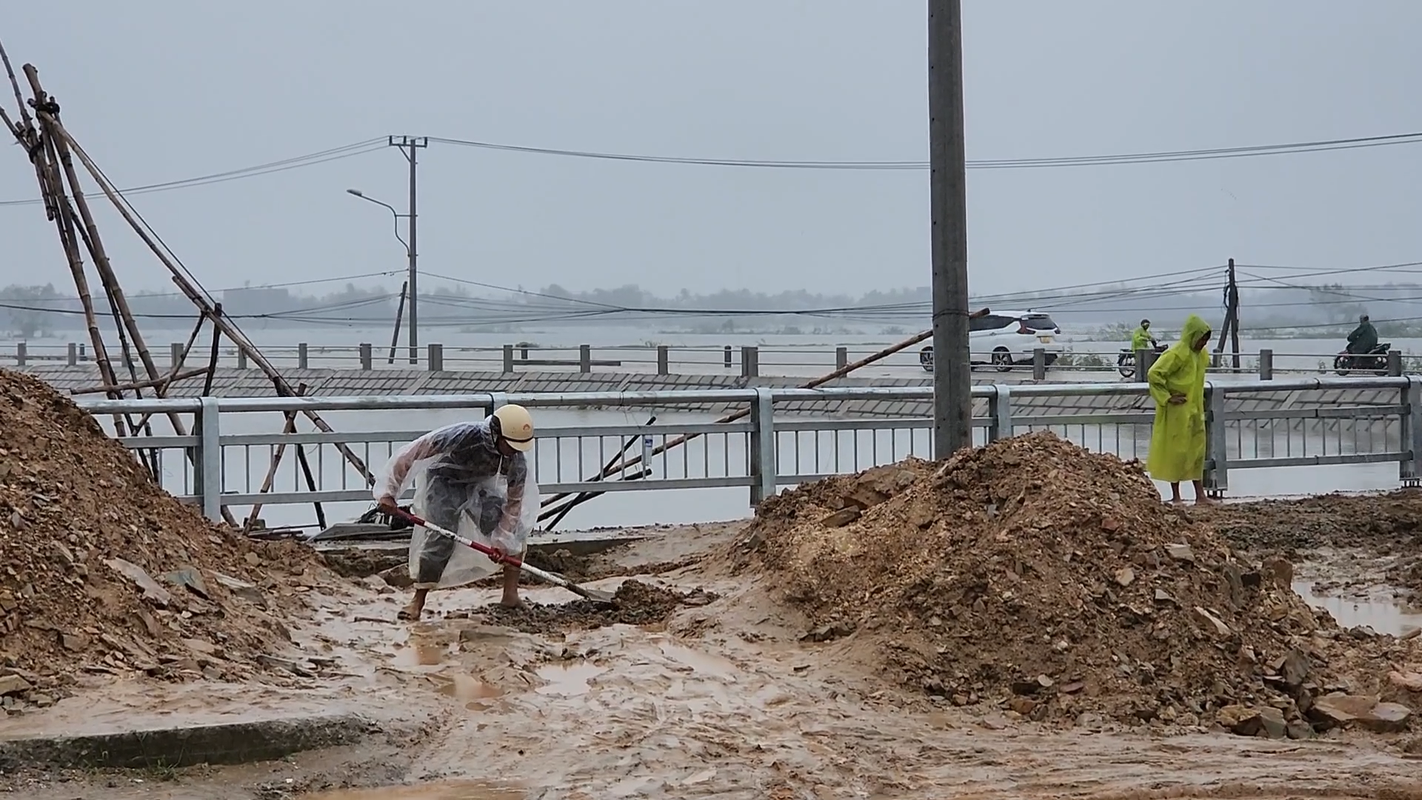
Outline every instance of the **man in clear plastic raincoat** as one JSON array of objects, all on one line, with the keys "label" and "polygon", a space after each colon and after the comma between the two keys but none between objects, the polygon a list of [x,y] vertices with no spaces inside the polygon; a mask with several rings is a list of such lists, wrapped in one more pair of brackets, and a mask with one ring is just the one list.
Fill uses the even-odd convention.
[{"label": "man in clear plastic raincoat", "polygon": [[1209,356],[1205,351],[1212,334],[1210,326],[1198,316],[1190,315],[1186,321],[1180,340],[1159,357],[1148,373],[1149,392],[1156,406],[1147,466],[1150,477],[1171,484],[1171,503],[1181,503],[1180,483],[1186,481],[1193,483],[1197,503],[1209,503],[1204,491],[1203,476],[1206,450],[1204,385]]},{"label": "man in clear plastic raincoat", "polygon": [[[414,583],[414,597],[398,617],[403,620],[417,620],[422,613],[429,589],[460,586],[494,574],[503,556],[522,556],[539,512],[539,495],[526,455],[533,445],[534,429],[530,413],[520,405],[502,405],[491,416],[478,422],[458,423],[429,432],[394,453],[375,483],[373,494],[382,508],[391,509],[412,480],[416,485],[413,511],[431,523],[487,545],[499,553],[489,558],[442,535],[418,526],[413,532],[409,550],[409,571]],[[519,606],[517,567],[504,563],[502,605]]]}]

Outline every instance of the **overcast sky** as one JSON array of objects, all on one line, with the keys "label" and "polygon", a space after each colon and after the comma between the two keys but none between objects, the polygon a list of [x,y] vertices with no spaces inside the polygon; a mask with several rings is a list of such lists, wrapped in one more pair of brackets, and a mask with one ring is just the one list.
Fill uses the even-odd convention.
[{"label": "overcast sky", "polygon": [[[34,62],[76,137],[120,186],[152,184],[277,161],[393,133],[577,150],[755,160],[922,160],[927,158],[925,0],[563,0],[304,0],[5,3],[0,33],[15,65]],[[1232,147],[1422,131],[1416,81],[1422,74],[1422,2],[1291,0],[963,0],[968,158],[1009,159]],[[420,153],[420,253],[424,270],[500,285],[593,287],[635,282],[664,293],[725,288],[862,290],[923,285],[930,279],[927,170],[868,172],[750,169],[569,159],[432,144]],[[969,171],[970,280],[976,293],[1050,287],[1240,262],[1339,268],[1422,260],[1422,144],[1263,158],[1087,168]],[[389,212],[343,193],[351,186],[406,210],[406,166],[398,150],[384,149],[277,174],[134,196],[133,202],[210,289],[401,269],[405,251],[392,236]],[[55,234],[38,205],[0,205],[0,283],[69,282]],[[107,210],[100,225],[127,289],[167,288],[160,267]],[[17,147],[0,155],[0,201],[36,197],[34,175]]]}]

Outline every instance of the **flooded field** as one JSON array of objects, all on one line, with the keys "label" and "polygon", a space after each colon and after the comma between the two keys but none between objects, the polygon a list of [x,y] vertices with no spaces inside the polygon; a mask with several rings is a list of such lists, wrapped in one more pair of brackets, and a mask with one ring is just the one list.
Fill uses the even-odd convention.
[{"label": "flooded field", "polygon": [[[316,590],[317,618],[293,634],[300,648],[338,666],[301,686],[103,684],[45,710],[10,719],[30,733],[77,731],[166,720],[356,711],[380,732],[359,743],[253,765],[125,772],[26,772],[4,775],[5,787],[37,800],[98,796],[178,800],[486,800],[647,797],[790,798],[1004,797],[1114,799],[1168,797],[1422,798],[1418,769],[1422,740],[1407,731],[1387,735],[1340,729],[1301,740],[1238,735],[1184,719],[1129,723],[1095,715],[1038,723],[1017,701],[968,704],[903,690],[865,668],[861,635],[823,630],[723,560],[744,527],[739,523],[679,528],[618,550],[579,571],[593,587],[611,591],[629,579],[674,592],[683,601],[668,610],[618,608],[615,613],[639,615],[640,624],[607,623],[558,589],[525,587],[529,607],[516,613],[493,608],[495,589],[473,588],[433,594],[425,620],[408,626],[393,622],[404,595],[373,577]],[[1404,575],[1415,528],[1360,536],[1359,525],[1338,525],[1371,509],[1376,520],[1422,509],[1422,501],[1357,497],[1315,512],[1292,505],[1233,507],[1202,511],[1251,559],[1290,553],[1293,585],[1310,603],[1334,615],[1342,627],[1368,626],[1387,639],[1408,634],[1420,618],[1401,605],[1409,587],[1390,587],[1389,578]]]}]

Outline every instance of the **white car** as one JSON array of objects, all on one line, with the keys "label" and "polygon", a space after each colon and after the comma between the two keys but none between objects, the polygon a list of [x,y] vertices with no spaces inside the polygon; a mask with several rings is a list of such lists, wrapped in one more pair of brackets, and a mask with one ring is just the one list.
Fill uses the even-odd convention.
[{"label": "white car", "polygon": [[[1061,330],[1048,314],[1039,312],[995,312],[970,320],[969,344],[972,365],[989,364],[1004,372],[1011,370],[1015,365],[1032,364],[1035,350],[1043,349],[1047,366],[1052,365],[1063,352],[1065,348],[1055,340]],[[933,347],[928,345],[920,351],[920,365],[929,373],[933,368]]]}]

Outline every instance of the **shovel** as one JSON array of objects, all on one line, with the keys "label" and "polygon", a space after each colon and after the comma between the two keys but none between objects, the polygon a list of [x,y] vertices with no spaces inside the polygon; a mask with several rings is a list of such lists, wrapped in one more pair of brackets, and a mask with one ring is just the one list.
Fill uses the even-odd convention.
[{"label": "shovel", "polygon": [[465,537],[436,525],[412,513],[399,509],[388,509],[391,515],[404,519],[431,532],[447,537],[458,543],[489,556],[498,563],[516,566],[523,571],[543,581],[563,588],[581,597],[600,604],[613,605],[614,599],[612,594],[591,589],[576,584],[561,576],[530,565],[519,558],[507,555],[500,556],[493,548]]}]

